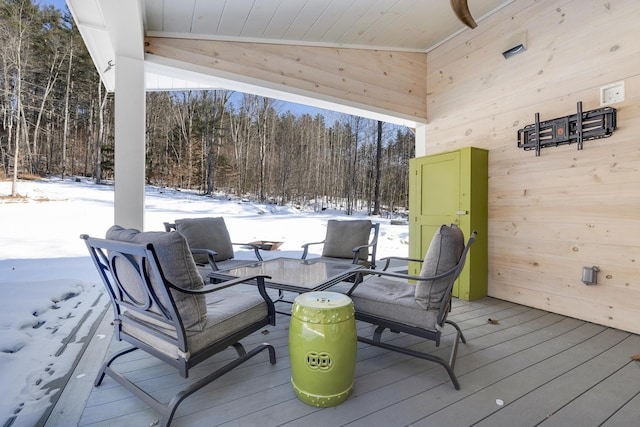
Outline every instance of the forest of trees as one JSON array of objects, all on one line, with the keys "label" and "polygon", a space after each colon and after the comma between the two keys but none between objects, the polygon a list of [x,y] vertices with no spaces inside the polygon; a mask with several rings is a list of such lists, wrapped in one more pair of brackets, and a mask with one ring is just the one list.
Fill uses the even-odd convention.
[{"label": "forest of trees", "polygon": [[[197,190],[203,194],[221,193],[281,204],[313,205],[316,210],[337,206],[349,214],[357,208],[377,214],[408,206],[408,161],[414,154],[414,136],[409,129],[349,115],[332,115],[334,123],[327,123],[323,115],[296,114],[283,108],[284,103],[259,96],[222,90],[205,91],[151,92],[146,95],[146,176],[148,184]],[[99,184],[113,181],[114,128],[113,94],[106,93],[82,40],[68,12],[34,4],[33,0],[0,0],[0,72],[2,126],[0,130],[0,179],[13,180],[12,197],[18,194],[15,183],[20,179],[51,176],[94,178]]]}]

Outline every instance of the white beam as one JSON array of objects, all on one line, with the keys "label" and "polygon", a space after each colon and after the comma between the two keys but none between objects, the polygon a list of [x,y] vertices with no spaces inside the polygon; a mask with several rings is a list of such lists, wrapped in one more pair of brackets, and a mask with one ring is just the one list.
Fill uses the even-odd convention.
[{"label": "white beam", "polygon": [[115,210],[114,220],[116,224],[129,228],[144,229],[145,160],[145,98],[144,61],[123,56],[116,56],[116,64],[115,71],[117,88],[115,94],[115,198],[114,206]]},{"label": "white beam", "polygon": [[120,55],[142,60],[144,57],[144,36],[142,0],[97,0],[116,55]]},{"label": "white beam", "polygon": [[145,87],[143,21],[141,0],[97,0],[105,25],[108,30],[115,55],[112,72],[115,72],[115,185],[114,222],[122,226],[144,230],[145,160]]},{"label": "white beam", "polygon": [[113,92],[115,85],[115,80],[114,73],[108,70],[108,62],[114,60],[115,55],[110,36],[103,17],[98,0],[66,0],[68,8],[72,15],[98,73],[107,91]]},{"label": "white beam", "polygon": [[417,124],[415,130],[415,157],[421,157],[426,155],[427,151],[427,124]]}]

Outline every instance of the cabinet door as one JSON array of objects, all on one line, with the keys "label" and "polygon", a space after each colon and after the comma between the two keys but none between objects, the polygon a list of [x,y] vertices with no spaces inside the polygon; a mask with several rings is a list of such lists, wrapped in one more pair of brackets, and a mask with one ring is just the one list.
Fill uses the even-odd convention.
[{"label": "cabinet door", "polygon": [[[467,257],[465,268],[453,288],[453,295],[462,299],[471,300],[482,298],[487,295],[487,220],[488,151],[470,146],[456,151],[412,159],[410,163],[409,238],[409,253],[412,258],[423,259],[437,228],[443,224],[455,224],[459,226],[467,239],[473,230],[478,230],[478,237]],[[420,263],[409,264],[409,274],[418,275],[421,267]]]},{"label": "cabinet door", "polygon": [[[457,212],[460,205],[460,152],[450,152],[426,157],[411,159],[410,164],[411,175],[410,180],[409,199],[410,257],[422,259],[425,255],[435,231],[443,224],[458,224]],[[419,263],[411,263],[409,267],[410,274],[418,275],[421,267]]]}]

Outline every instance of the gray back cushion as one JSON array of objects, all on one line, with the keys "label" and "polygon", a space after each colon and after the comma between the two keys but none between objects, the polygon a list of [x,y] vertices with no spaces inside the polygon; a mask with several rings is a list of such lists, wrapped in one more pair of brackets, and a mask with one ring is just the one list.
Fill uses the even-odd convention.
[{"label": "gray back cushion", "polygon": [[[423,278],[437,275],[445,272],[453,268],[459,261],[464,249],[464,235],[458,226],[451,224],[450,226],[442,225],[435,233],[425,257],[420,274]],[[453,275],[441,279],[425,281],[419,281],[416,286],[415,293],[416,302],[425,309],[437,310]]]},{"label": "gray back cushion", "polygon": [[[191,248],[204,249],[208,249],[217,252],[216,261],[222,261],[230,259],[234,257],[232,244],[228,230],[225,223],[224,218],[220,217],[211,218],[189,218],[176,220],[176,231],[183,235]],[[197,263],[204,264],[208,262],[206,254],[195,254],[194,258]]]},{"label": "gray back cushion", "polygon": [[[184,237],[178,233],[168,232],[143,232],[133,229],[126,229],[115,224],[106,233],[106,239],[139,244],[152,244],[155,250],[163,273],[167,281],[176,286],[187,289],[198,289],[203,288],[204,284]],[[178,311],[182,319],[184,328],[190,331],[202,331],[206,325],[206,305],[204,295],[193,295],[171,290]],[[139,279],[134,278],[133,271],[129,276],[132,280],[132,295],[136,297],[142,297],[140,290],[136,290],[135,285],[140,286]],[[163,285],[152,278],[152,286],[156,289],[160,289]],[[141,315],[132,313],[135,317]],[[151,321],[145,316],[145,321]],[[160,303],[167,304],[166,300]]]},{"label": "gray back cushion", "polygon": [[[345,221],[333,220],[329,220],[327,226],[327,231],[322,256],[351,259],[354,255],[353,250],[354,247],[368,244],[372,225],[371,221],[367,220],[351,220]],[[359,259],[367,259],[368,255],[368,248],[362,248],[359,254]]]}]

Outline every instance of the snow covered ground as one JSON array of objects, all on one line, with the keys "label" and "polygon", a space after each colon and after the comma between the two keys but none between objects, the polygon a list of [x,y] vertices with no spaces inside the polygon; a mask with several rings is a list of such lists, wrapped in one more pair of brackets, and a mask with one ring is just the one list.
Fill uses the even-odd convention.
[{"label": "snow covered ground", "polygon": [[[102,237],[113,222],[113,186],[97,185],[88,180],[53,179],[19,182],[18,193],[24,197],[16,199],[5,197],[11,193],[11,182],[0,182],[0,288],[2,305],[0,313],[0,425],[32,426],[40,419],[63,385],[63,379],[70,371],[85,342],[90,338],[91,328],[109,302],[79,234],[85,234]],[[234,242],[261,240],[284,241],[279,251],[262,252],[265,259],[280,256],[300,257],[302,243],[323,240],[327,219],[354,219],[338,211],[328,210],[318,213],[308,210],[248,202],[237,199],[201,196],[193,192],[149,187],[146,191],[145,216],[145,230],[164,230],[163,222],[189,217],[223,216]],[[391,224],[389,219],[370,217],[381,224],[377,257],[408,255],[408,226]],[[251,257],[251,251],[243,251],[238,257]],[[6,422],[16,415],[12,425]],[[367,217],[362,213],[355,216]]]}]

